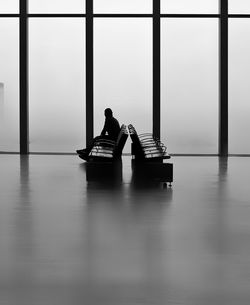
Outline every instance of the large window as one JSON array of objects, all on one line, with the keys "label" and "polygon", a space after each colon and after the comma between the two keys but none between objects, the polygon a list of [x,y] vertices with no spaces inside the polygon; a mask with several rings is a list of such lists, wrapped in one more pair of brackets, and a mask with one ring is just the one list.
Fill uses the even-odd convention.
[{"label": "large window", "polygon": [[1,0],[0,3],[0,13],[18,13],[19,9],[19,0]]},{"label": "large window", "polygon": [[[250,154],[250,146],[242,135],[249,127],[250,108],[248,104],[249,89],[248,82],[250,39],[250,1],[245,0],[46,0],[0,0],[0,7],[0,152],[45,152],[70,153],[90,142],[93,135],[99,134],[103,126],[104,119],[103,110],[110,106],[121,124],[134,124],[139,133],[150,132],[161,136],[161,140],[167,144],[169,153],[188,154],[217,154],[226,155],[228,151],[232,154]],[[124,152],[130,152],[129,140]],[[229,59],[227,64],[227,50]]]},{"label": "large window", "polygon": [[[218,13],[218,11],[219,5],[218,0],[161,0],[161,13],[172,14],[207,14]],[[239,0],[234,0],[237,1]]]},{"label": "large window", "polygon": [[0,48],[0,116],[0,151],[6,151],[17,152],[19,149],[19,37],[18,39],[19,26],[18,19],[14,18],[4,18],[0,20],[0,39],[1,43]]},{"label": "large window", "polygon": [[[113,109],[114,115],[119,119],[120,123],[128,124],[133,123],[140,132],[152,131],[152,19],[146,19],[125,18],[121,19],[107,19],[99,18],[95,20],[94,35],[95,38],[94,43],[94,106],[94,128],[95,134],[99,134],[103,126],[103,113],[105,108],[109,107]],[[126,148],[130,149],[129,144]]]},{"label": "large window", "polygon": [[250,49],[250,19],[232,19],[229,24],[229,78],[229,153],[240,154],[250,154],[250,143],[248,139],[248,132],[250,128],[250,105],[249,101],[250,91],[249,83],[250,73],[250,63],[249,59]]},{"label": "large window", "polygon": [[85,145],[85,58],[84,20],[76,18],[75,19],[67,18],[40,18],[30,20],[29,28],[30,44],[29,52],[30,82],[30,148],[30,152],[72,152],[76,149]]},{"label": "large window", "polygon": [[138,13],[138,14],[147,13],[152,13],[152,0],[100,0],[93,0],[94,2],[94,12],[97,13],[129,13],[133,14]]},{"label": "large window", "polygon": [[85,9],[85,1],[81,0],[69,0],[71,1],[65,0],[29,0],[29,9],[30,13],[84,13]]},{"label": "large window", "polygon": [[248,0],[228,0],[229,9],[229,13],[236,14],[250,14],[250,1]]},{"label": "large window", "polygon": [[217,153],[218,149],[218,59],[218,20],[197,19],[163,19],[161,32],[162,34],[162,54],[161,52],[162,64],[161,68],[162,74],[161,117],[161,130],[162,140],[168,144],[170,152],[179,153]]}]

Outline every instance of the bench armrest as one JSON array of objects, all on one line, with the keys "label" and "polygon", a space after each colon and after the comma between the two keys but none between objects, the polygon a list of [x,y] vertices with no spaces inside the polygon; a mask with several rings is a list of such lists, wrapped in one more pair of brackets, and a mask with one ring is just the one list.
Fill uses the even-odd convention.
[{"label": "bench armrest", "polygon": [[101,146],[107,146],[114,147],[116,144],[116,142],[111,140],[105,139],[99,139],[101,140],[97,140],[94,144],[96,147],[96,145]]},{"label": "bench armrest", "polygon": [[149,136],[153,137],[152,133],[144,133],[137,135],[140,137]]},{"label": "bench armrest", "polygon": [[110,151],[100,151],[93,149],[92,149],[89,155],[90,156],[96,156],[100,155],[109,157],[113,157],[113,153]]}]

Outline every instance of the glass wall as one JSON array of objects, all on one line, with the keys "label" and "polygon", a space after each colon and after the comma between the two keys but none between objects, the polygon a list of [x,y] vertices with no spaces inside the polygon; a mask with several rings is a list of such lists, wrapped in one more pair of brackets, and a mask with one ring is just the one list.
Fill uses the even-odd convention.
[{"label": "glass wall", "polygon": [[94,2],[94,13],[132,13],[130,14],[136,13],[140,14],[145,13],[152,13],[152,0],[101,0],[93,0]]},{"label": "glass wall", "polygon": [[19,9],[19,0],[1,0],[0,3],[0,13],[18,13]]},{"label": "glass wall", "polygon": [[[107,19],[99,18],[95,20],[94,29],[94,133],[99,134],[102,129],[104,118],[103,113],[105,108],[109,107],[113,109],[114,115],[120,122],[126,124],[133,123],[139,133],[152,131],[152,21],[150,18],[142,19],[131,18]],[[131,148],[127,145],[126,152]]]},{"label": "glass wall", "polygon": [[2,18],[0,21],[0,38],[1,42],[0,51],[0,120],[0,151],[19,152],[19,23],[17,18]]},{"label": "glass wall", "polygon": [[[161,139],[167,145],[170,153],[195,154],[218,154],[219,63],[219,0],[161,0],[161,71],[155,71],[161,73]],[[85,71],[85,15],[72,15],[85,13],[86,0],[27,0],[28,9],[29,31],[28,35],[29,47],[28,61],[29,67],[29,131],[31,152],[73,152],[78,148],[85,146],[86,118],[85,74],[93,73],[89,64],[90,71]],[[104,121],[103,111],[107,107],[111,107],[121,124],[133,123],[139,133],[152,131],[152,95],[153,36],[152,29],[154,0],[93,0],[94,13],[102,16],[94,15],[94,134],[98,135],[102,129]],[[250,112],[247,98],[249,94],[248,73],[250,67],[248,56],[250,49],[250,0],[228,0],[229,14],[249,14],[245,16],[229,16],[229,154],[250,154],[250,145],[242,136],[243,132],[248,129]],[[19,0],[0,0],[0,145],[0,151],[19,151],[19,34]],[[200,14],[194,18],[181,14]],[[111,14],[136,14],[121,17]],[[88,46],[90,53],[93,48],[89,39]],[[130,151],[129,140],[125,152]],[[169,17],[163,14],[178,14]],[[213,16],[202,16],[202,14],[213,14]],[[10,18],[4,14],[14,14]],[[39,14],[39,18],[34,16],[29,14]]]},{"label": "glass wall", "polygon": [[213,19],[199,19],[201,18],[189,19],[179,18],[177,19],[162,19],[161,27],[161,42],[162,46],[161,53],[162,62],[161,71],[161,86],[162,90],[161,95],[161,137],[163,142],[166,143],[171,153],[212,153],[216,154],[218,151],[218,21]]},{"label": "glass wall", "polygon": [[248,132],[250,129],[250,101],[249,103],[250,89],[249,83],[250,75],[250,63],[249,59],[250,49],[250,19],[231,19],[229,25],[229,153],[240,154],[250,154],[250,143],[248,139]]},{"label": "glass wall", "polygon": [[[219,4],[218,0],[161,0],[161,12],[164,14],[214,14],[218,13],[219,5]],[[239,0],[234,0],[237,1]]]},{"label": "glass wall", "polygon": [[229,12],[229,13],[234,14],[250,14],[250,1],[248,0],[228,0]]},{"label": "glass wall", "polygon": [[83,19],[79,18],[43,18],[35,19],[31,18],[29,24],[29,39],[30,43],[29,50],[29,66],[30,70],[29,74],[30,90],[29,106],[30,110],[30,151],[34,152],[38,151],[43,152],[74,152],[77,148],[85,146],[85,24]]},{"label": "glass wall", "polygon": [[85,11],[85,1],[83,0],[33,0],[29,0],[29,12],[32,13],[84,13]]}]

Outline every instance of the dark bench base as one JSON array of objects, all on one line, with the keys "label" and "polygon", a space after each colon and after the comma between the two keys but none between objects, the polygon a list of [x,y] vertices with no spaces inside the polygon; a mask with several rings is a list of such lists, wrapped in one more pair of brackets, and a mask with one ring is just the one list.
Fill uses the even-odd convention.
[{"label": "dark bench base", "polygon": [[157,162],[147,162],[132,160],[133,179],[139,181],[150,181],[170,183],[170,185],[173,181],[173,164],[171,163]]},{"label": "dark bench base", "polygon": [[97,162],[93,161],[89,162],[86,163],[86,178],[88,182],[91,181],[111,182],[115,181],[116,182],[122,182],[122,164],[121,160],[115,160],[117,161],[109,162]]}]

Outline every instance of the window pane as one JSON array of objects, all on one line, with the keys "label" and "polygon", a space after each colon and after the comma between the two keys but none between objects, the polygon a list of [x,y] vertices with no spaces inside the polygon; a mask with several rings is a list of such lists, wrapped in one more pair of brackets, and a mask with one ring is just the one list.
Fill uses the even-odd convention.
[{"label": "window pane", "polygon": [[0,0],[0,13],[18,13],[19,9],[19,0]]},{"label": "window pane", "polygon": [[250,143],[248,139],[248,133],[250,129],[250,105],[249,101],[250,91],[249,84],[250,72],[250,63],[249,59],[250,49],[250,19],[231,19],[229,22],[229,153],[235,153],[250,154]]},{"label": "window pane", "polygon": [[[105,108],[109,107],[113,109],[114,115],[119,120],[120,124],[127,124],[132,123],[139,133],[152,131],[152,31],[152,23],[151,19],[136,19],[132,18],[118,19],[98,19],[95,20],[94,63],[94,94],[95,98],[94,109],[94,129],[96,136],[100,133],[103,127],[104,117],[103,113]],[[130,152],[130,144],[127,140],[126,152]]]},{"label": "window pane", "polygon": [[17,19],[4,18],[0,20],[0,38],[1,42],[0,53],[0,126],[0,151],[19,151],[19,35],[19,25]]},{"label": "window pane", "polygon": [[33,0],[29,0],[29,12],[32,13],[84,13],[85,11],[85,1],[83,0]]},{"label": "window pane", "polygon": [[218,13],[219,3],[218,5],[218,0],[161,0],[161,12],[170,14],[173,13],[186,13],[199,14]]},{"label": "window pane", "polygon": [[42,19],[31,19],[29,27],[30,29],[30,102],[30,150],[34,152],[36,151],[59,152],[74,152],[74,150],[85,145],[85,72],[84,67],[85,65],[84,20],[68,18],[44,18]]},{"label": "window pane", "polygon": [[93,0],[94,2],[94,12],[97,13],[152,13],[152,1],[154,0]]},{"label": "window pane", "polygon": [[218,105],[218,24],[217,20],[199,19],[162,19],[162,78],[161,115],[161,129],[162,141],[167,144],[169,152],[174,153],[217,153]]},{"label": "window pane", "polygon": [[248,0],[229,0],[229,4],[228,2],[229,8],[229,13],[235,14],[239,13],[240,14],[249,14],[250,12],[250,1]]}]

